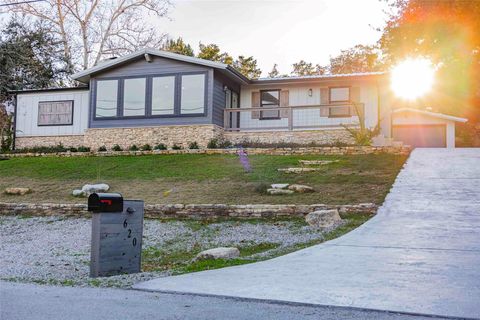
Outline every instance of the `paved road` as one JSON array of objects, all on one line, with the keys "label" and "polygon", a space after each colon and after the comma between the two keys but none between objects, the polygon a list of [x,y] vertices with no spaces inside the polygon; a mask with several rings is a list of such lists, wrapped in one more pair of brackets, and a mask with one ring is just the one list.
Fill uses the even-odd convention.
[{"label": "paved road", "polygon": [[353,319],[360,320],[432,320],[429,318],[366,310],[354,310],[346,308],[311,306],[285,305],[254,301],[241,301],[233,299],[184,295],[153,293],[129,290],[90,288],[56,287],[0,282],[0,320],[110,320],[126,319],[130,320],[159,319],[178,319],[199,320],[226,319],[230,320],[243,319],[263,319],[288,320],[292,319],[345,320]]},{"label": "paved road", "polygon": [[460,317],[480,318],[480,149],[415,149],[399,175],[391,191],[377,215],[361,227],[341,238],[278,258],[253,264],[158,279],[136,285],[136,289],[166,292],[178,292],[287,301],[325,305],[344,306]]}]

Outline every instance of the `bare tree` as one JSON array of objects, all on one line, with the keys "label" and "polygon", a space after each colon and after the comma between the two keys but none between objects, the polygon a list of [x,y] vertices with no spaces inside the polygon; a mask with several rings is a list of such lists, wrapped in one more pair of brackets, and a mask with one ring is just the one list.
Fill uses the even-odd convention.
[{"label": "bare tree", "polygon": [[[158,31],[156,27],[150,25],[148,19],[166,17],[171,6],[170,0],[48,0],[41,2],[23,3],[7,7],[10,11],[20,13],[47,22],[51,31],[61,42],[66,63],[73,69],[86,69],[96,64],[105,56],[119,55],[132,52],[142,47],[159,47],[165,38],[165,34]],[[11,3],[7,0],[0,0],[0,2]]]}]

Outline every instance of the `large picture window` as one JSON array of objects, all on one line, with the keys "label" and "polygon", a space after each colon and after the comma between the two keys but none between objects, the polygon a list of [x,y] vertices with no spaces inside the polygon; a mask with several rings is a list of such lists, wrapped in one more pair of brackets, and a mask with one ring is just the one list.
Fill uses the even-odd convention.
[{"label": "large picture window", "polygon": [[145,116],[146,87],[146,78],[136,78],[132,79],[124,79],[123,104],[123,116]]},{"label": "large picture window", "polygon": [[152,115],[169,115],[174,114],[175,96],[175,76],[165,76],[161,77],[154,77],[152,80]]},{"label": "large picture window", "polygon": [[117,117],[117,104],[118,84],[118,80],[101,80],[97,81],[96,88],[96,111],[95,115],[97,118],[106,117]]},{"label": "large picture window", "polygon": [[39,102],[38,109],[38,126],[44,126],[67,125],[73,125],[73,103],[72,99],[67,101],[59,101]]},{"label": "large picture window", "polygon": [[205,103],[205,74],[197,74],[193,75],[182,75],[181,80],[181,99],[180,114],[199,114],[204,113]]},{"label": "large picture window", "polygon": [[[261,98],[260,105],[261,107],[272,108],[278,108],[280,105],[280,90],[267,90],[265,91],[261,91]],[[280,117],[280,111],[278,110],[269,110],[265,111],[261,111],[260,114],[260,119],[262,120],[275,119],[279,119]]]}]

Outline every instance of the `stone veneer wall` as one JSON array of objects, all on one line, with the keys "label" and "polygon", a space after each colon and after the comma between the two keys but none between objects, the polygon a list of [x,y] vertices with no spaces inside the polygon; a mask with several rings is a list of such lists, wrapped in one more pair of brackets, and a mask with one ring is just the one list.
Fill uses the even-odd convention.
[{"label": "stone veneer wall", "polygon": [[65,135],[63,136],[38,136],[20,137],[16,137],[15,141],[15,145],[17,149],[26,148],[41,146],[53,146],[57,145],[61,143],[63,145],[67,147],[76,147],[84,145],[84,135]]},{"label": "stone veneer wall", "polygon": [[[372,214],[376,213],[378,206],[372,203],[364,203],[353,205],[327,205],[323,204],[305,205],[272,205],[266,204],[244,205],[208,204],[169,204],[145,205],[145,216],[149,218],[203,218],[207,219],[227,217],[244,218],[300,217],[317,210],[334,209],[338,209],[340,213],[367,213]],[[0,203],[0,214],[11,215],[23,215],[44,216],[59,215],[86,216],[90,215],[85,204],[50,204],[14,203]]]},{"label": "stone veneer wall", "polygon": [[91,128],[86,131],[84,138],[84,144],[96,151],[100,146],[106,146],[109,150],[115,143],[125,149],[134,144],[139,147],[143,145],[148,144],[153,147],[157,144],[162,143],[171,148],[175,144],[187,148],[190,142],[197,142],[200,147],[205,148],[210,139],[220,137],[224,130],[220,127],[215,125],[183,125],[181,126],[136,127],[134,128]]},{"label": "stone veneer wall", "polygon": [[334,144],[338,142],[349,144],[353,144],[356,143],[346,129],[342,129],[316,130],[292,131],[279,131],[249,132],[224,132],[224,138],[234,143],[240,143],[247,140],[248,141],[264,143],[278,143],[285,142],[289,143],[306,144],[313,143],[320,144]]}]

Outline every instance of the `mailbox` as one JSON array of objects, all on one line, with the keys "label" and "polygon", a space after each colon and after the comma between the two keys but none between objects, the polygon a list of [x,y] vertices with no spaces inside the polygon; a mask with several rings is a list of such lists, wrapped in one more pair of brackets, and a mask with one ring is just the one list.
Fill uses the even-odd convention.
[{"label": "mailbox", "polygon": [[121,194],[117,193],[94,193],[89,196],[88,201],[88,210],[96,213],[103,212],[123,212],[123,198]]}]

